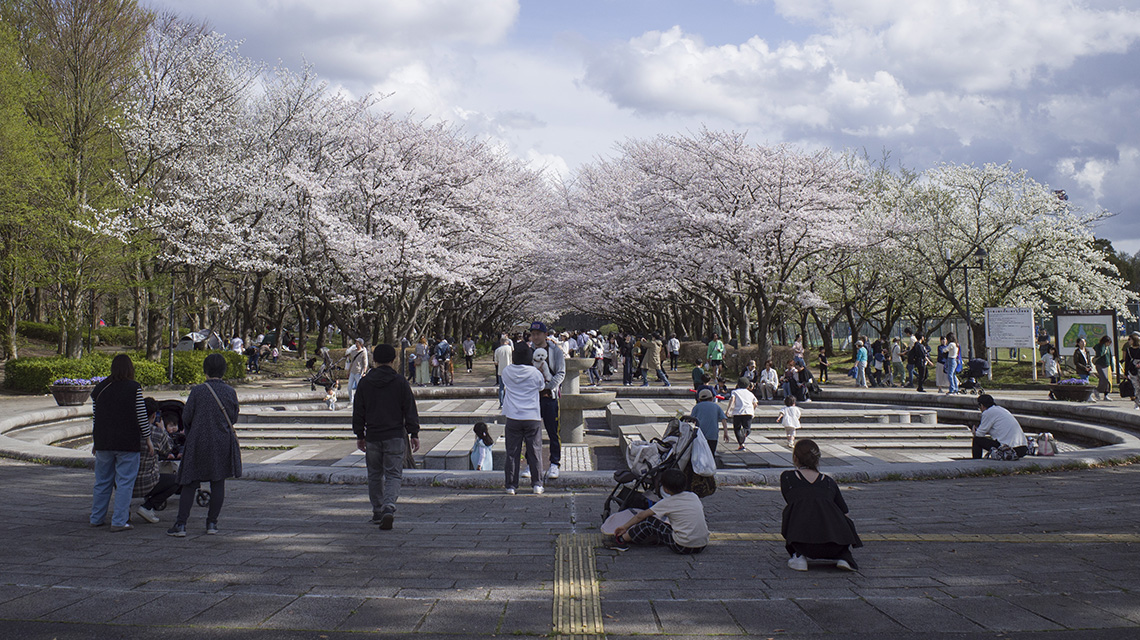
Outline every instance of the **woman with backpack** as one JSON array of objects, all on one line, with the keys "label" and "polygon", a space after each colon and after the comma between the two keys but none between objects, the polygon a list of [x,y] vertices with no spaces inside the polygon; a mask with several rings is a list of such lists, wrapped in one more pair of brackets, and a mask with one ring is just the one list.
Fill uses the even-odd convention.
[{"label": "woman with backpack", "polygon": [[957,377],[959,361],[960,351],[956,336],[952,331],[946,334],[946,360],[944,369],[947,377],[948,390],[947,393],[953,395],[959,392],[958,386],[959,382]]}]

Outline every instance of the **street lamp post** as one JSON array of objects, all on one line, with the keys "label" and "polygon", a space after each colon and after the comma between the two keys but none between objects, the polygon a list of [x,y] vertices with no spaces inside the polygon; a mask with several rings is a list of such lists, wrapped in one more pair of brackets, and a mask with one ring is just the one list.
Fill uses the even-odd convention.
[{"label": "street lamp post", "polygon": [[969,298],[969,286],[968,269],[982,269],[988,253],[984,248],[978,247],[972,256],[976,259],[975,264],[971,264],[964,262],[955,268],[949,248],[946,252],[946,260],[948,271],[951,275],[954,269],[961,269],[963,273],[964,287],[965,318],[967,325],[967,362],[974,358],[972,339],[972,333],[971,310]]}]

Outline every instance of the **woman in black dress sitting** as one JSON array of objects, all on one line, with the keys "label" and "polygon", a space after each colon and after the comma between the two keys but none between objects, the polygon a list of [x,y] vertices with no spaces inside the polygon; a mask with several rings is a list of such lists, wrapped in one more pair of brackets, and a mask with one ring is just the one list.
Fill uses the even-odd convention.
[{"label": "woman in black dress sitting", "polygon": [[807,560],[834,560],[838,569],[853,571],[858,568],[851,554],[850,548],[862,546],[853,522],[847,515],[848,508],[835,481],[817,470],[821,454],[815,442],[809,439],[797,441],[792,452],[795,470],[785,471],[781,476],[781,492],[787,504],[783,512],[781,532],[786,542],[786,549],[791,557],[788,562],[789,567],[798,571],[808,571]]}]

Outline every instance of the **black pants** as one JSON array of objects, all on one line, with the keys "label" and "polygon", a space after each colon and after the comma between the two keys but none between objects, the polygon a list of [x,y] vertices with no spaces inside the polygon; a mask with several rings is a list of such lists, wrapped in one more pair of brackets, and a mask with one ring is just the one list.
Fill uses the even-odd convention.
[{"label": "black pants", "polygon": [[677,371],[678,369],[677,365],[678,359],[678,353],[669,353],[670,361],[670,366],[672,371]]},{"label": "black pants", "polygon": [[820,382],[828,382],[828,367],[821,365],[820,368]]},{"label": "black pants", "polygon": [[[186,524],[195,501],[197,491],[200,486],[200,482],[193,482],[181,486],[181,491],[178,516],[175,523],[184,525]],[[216,524],[225,498],[225,480],[210,481],[210,502],[206,522]]]},{"label": "black pants", "polygon": [[465,355],[465,361],[467,370],[471,371],[473,364],[473,356],[469,355]]},{"label": "black pants", "polygon": [[707,441],[711,450],[714,455],[717,448],[718,440],[715,438],[709,439]]},{"label": "black pants", "polygon": [[738,445],[743,446],[750,433],[753,416],[747,415],[737,415],[733,417],[733,426]]},{"label": "black pants", "polygon": [[180,486],[177,482],[175,474],[160,474],[158,483],[146,496],[144,500],[143,507],[149,509],[154,509],[172,496],[179,490]]},{"label": "black pants", "polygon": [[560,452],[559,413],[558,400],[552,397],[541,396],[540,399],[540,412],[545,429],[547,433],[550,445],[549,463],[555,465],[560,464]]},{"label": "black pants", "polygon": [[797,554],[809,559],[824,560],[844,560],[854,568],[859,568],[851,554],[850,546],[836,543],[806,543],[787,541],[785,547],[790,556]]},{"label": "black pants", "polygon": [[[978,437],[976,436],[972,438],[971,446],[973,459],[981,459],[984,452],[994,448],[999,448],[1002,446],[1000,442],[988,437]],[[1019,458],[1025,457],[1028,452],[1028,448],[1024,446],[1013,447],[1013,449]]]},{"label": "black pants", "polygon": [[625,356],[623,362],[623,385],[631,385],[633,378],[633,361],[631,356]]},{"label": "black pants", "polygon": [[915,366],[916,391],[924,391],[923,385],[924,385],[927,379],[928,373],[926,366]]}]

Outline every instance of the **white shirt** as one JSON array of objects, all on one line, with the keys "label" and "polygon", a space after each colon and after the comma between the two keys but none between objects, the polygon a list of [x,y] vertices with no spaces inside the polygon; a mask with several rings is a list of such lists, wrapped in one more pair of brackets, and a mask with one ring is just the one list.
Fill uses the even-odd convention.
[{"label": "white shirt", "polygon": [[501,376],[507,367],[511,364],[513,356],[513,347],[508,344],[506,345],[502,345],[495,350],[493,356],[496,366],[496,372]]},{"label": "white shirt", "polygon": [[1041,357],[1044,370],[1044,375],[1050,377],[1058,375],[1058,369],[1056,360],[1050,352]]},{"label": "white shirt", "polygon": [[545,380],[541,372],[533,366],[511,364],[503,370],[502,376],[504,387],[503,416],[508,419],[517,420],[542,420],[539,401],[539,395],[545,386]]},{"label": "white shirt", "polygon": [[679,339],[675,338],[671,338],[668,342],[668,347],[669,353],[674,354],[679,353],[680,347],[680,343]]},{"label": "white shirt", "polygon": [[780,423],[787,429],[799,429],[801,425],[800,423],[800,419],[802,412],[798,406],[785,406],[780,412]]},{"label": "white shirt", "polygon": [[473,356],[475,354],[476,344],[473,340],[468,339],[462,343],[465,351],[465,355],[469,356]]},{"label": "white shirt", "polygon": [[743,415],[754,416],[754,410],[757,400],[755,396],[750,390],[743,388],[739,388],[732,391],[730,398],[728,414],[731,416],[739,416]]},{"label": "white shirt", "polygon": [[760,372],[760,380],[761,384],[765,384],[775,388],[779,383],[779,377],[777,371],[773,368],[769,367]]},{"label": "white shirt", "polygon": [[1021,446],[1027,446],[1027,441],[1017,420],[1007,409],[995,405],[982,412],[980,423],[974,434],[980,437],[988,436],[1002,444],[1015,448]]},{"label": "white shirt", "polygon": [[667,521],[673,529],[674,542],[680,546],[693,548],[706,546],[709,541],[709,531],[700,499],[692,492],[687,491],[672,495],[667,495],[650,508],[656,516]]},{"label": "white shirt", "polygon": [[891,358],[891,363],[902,363],[901,354],[901,346],[897,343],[892,343],[890,350]]}]

